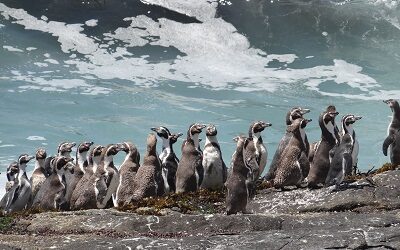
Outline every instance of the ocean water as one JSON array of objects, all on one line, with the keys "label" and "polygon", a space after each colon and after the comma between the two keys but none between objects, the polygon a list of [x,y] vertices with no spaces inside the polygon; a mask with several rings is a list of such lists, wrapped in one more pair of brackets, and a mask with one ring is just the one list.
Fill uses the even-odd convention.
[{"label": "ocean water", "polygon": [[[235,147],[232,137],[247,133],[251,120],[266,120],[274,125],[262,133],[271,158],[285,130],[285,114],[292,106],[302,106],[313,110],[307,117],[315,120],[306,128],[310,142],[320,139],[318,116],[327,105],[334,104],[341,115],[351,113],[364,116],[354,127],[360,143],[359,168],[366,170],[390,160],[381,153],[381,147],[391,115],[390,109],[382,103],[383,99],[400,97],[400,1],[378,0],[313,1],[209,0],[107,0],[103,1],[81,0],[24,1],[20,0],[0,0],[0,150],[0,194],[6,178],[4,172],[8,164],[22,153],[34,154],[37,147],[44,147],[53,155],[59,142],[92,140],[99,145],[129,140],[134,142],[143,154],[147,135],[153,126],[164,125],[174,132],[186,132],[190,123],[197,122],[216,124],[224,158],[228,166]],[[180,156],[181,139],[174,147]],[[118,155],[116,161],[121,162],[123,155]],[[34,162],[27,168],[32,171]]]}]

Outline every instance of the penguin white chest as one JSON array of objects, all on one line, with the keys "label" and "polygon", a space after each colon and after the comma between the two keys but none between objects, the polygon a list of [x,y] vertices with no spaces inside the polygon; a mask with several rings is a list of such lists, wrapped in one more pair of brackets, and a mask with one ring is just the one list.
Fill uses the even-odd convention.
[{"label": "penguin white chest", "polygon": [[202,182],[201,187],[206,188],[217,188],[221,186],[223,181],[222,164],[222,159],[220,153],[220,152],[217,148],[209,146],[206,146],[203,152],[203,159],[202,163],[204,170],[204,177]]},{"label": "penguin white chest", "polygon": [[259,167],[260,165],[260,173],[261,175],[267,163],[267,161],[268,153],[266,148],[264,144],[260,144],[256,147],[260,149],[258,149],[260,162]]}]

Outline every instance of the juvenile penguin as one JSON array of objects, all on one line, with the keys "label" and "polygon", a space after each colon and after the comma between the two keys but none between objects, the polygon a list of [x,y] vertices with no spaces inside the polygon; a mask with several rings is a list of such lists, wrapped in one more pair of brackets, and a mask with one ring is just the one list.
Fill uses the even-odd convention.
[{"label": "juvenile penguin", "polygon": [[126,205],[130,203],[133,197],[134,191],[134,182],[136,174],[140,166],[140,155],[136,147],[133,143],[129,142],[122,143],[123,148],[122,151],[126,152],[126,156],[119,170],[119,183],[115,197],[113,197],[113,202],[115,207],[120,207]]},{"label": "juvenile penguin", "polygon": [[11,163],[10,164],[7,168],[7,181],[5,186],[6,192],[10,190],[10,189],[14,184],[15,179],[16,179],[19,172],[18,162],[15,161]]},{"label": "juvenile penguin", "polygon": [[32,187],[32,191],[31,202],[33,201],[36,195],[45,181],[47,177],[48,177],[44,167],[45,160],[47,156],[45,149],[39,148],[36,152],[36,156],[35,154],[36,159],[35,168],[30,179],[30,182]]},{"label": "juvenile penguin", "polygon": [[198,188],[201,184],[203,179],[204,170],[202,166],[202,153],[199,149],[199,135],[206,126],[198,123],[190,125],[187,134],[187,139],[183,142],[182,147],[182,154],[180,162],[179,162],[176,174],[176,193],[191,192],[197,191]]},{"label": "juvenile penguin", "polygon": [[[281,140],[277,148],[273,158],[271,162],[269,170],[265,177],[266,180],[269,181],[274,179],[277,166],[277,163],[281,160],[281,156],[287,146],[288,146],[289,142],[293,135],[293,133],[286,130],[285,134]],[[304,109],[300,107],[294,107],[289,111],[287,112],[286,119],[286,125],[288,126],[290,125],[297,119],[303,118],[304,115],[310,112],[310,110],[308,109]],[[307,148],[305,153],[308,158],[309,150],[309,143],[307,137],[307,135],[305,135],[306,147]]]},{"label": "juvenile penguin", "polygon": [[305,128],[310,121],[311,123],[311,119],[299,118],[292,122],[292,124],[287,126],[287,132],[293,134],[288,144],[285,148],[277,165],[276,175],[273,182],[275,188],[284,188],[288,186],[299,186],[306,176],[305,172],[302,166],[301,161],[302,153],[306,152],[307,146],[305,139]]},{"label": "juvenile penguin", "polygon": [[235,152],[232,157],[230,173],[225,184],[227,189],[226,200],[226,211],[227,215],[235,214],[239,212],[246,213],[248,212],[246,210],[249,197],[247,185],[247,178],[249,171],[244,162],[244,146],[246,138],[242,137],[233,138],[237,143]]},{"label": "juvenile penguin", "polygon": [[254,149],[255,149],[254,153],[259,167],[258,168],[253,174],[254,178],[256,178],[252,181],[256,181],[264,171],[267,161],[268,154],[266,146],[264,145],[261,133],[266,128],[271,126],[273,124],[262,121],[256,121],[251,124],[249,130],[249,139],[253,139]]},{"label": "juvenile penguin", "polygon": [[92,162],[88,166],[85,173],[76,186],[73,192],[71,197],[70,204],[71,209],[84,209],[97,208],[96,195],[94,187],[96,183],[95,182],[96,178],[93,174],[98,171],[96,170],[101,168],[102,161],[104,158],[105,151],[105,147],[99,145],[94,147],[90,154],[90,158],[89,158],[88,162]]},{"label": "juvenile penguin", "polygon": [[134,186],[134,191],[132,199],[133,201],[137,201],[142,199],[146,197],[151,197],[160,196],[164,194],[164,189],[163,180],[161,174],[161,165],[156,151],[157,137],[153,134],[149,134],[147,138],[147,149],[144,157],[142,166],[139,168],[135,177]]},{"label": "juvenile penguin", "polygon": [[169,130],[165,127],[161,126],[157,128],[151,128],[151,130],[155,131],[160,138],[161,138],[163,143],[162,147],[162,151],[159,157],[161,162],[162,170],[162,175],[165,188],[164,186],[166,194],[177,191],[175,186],[176,180],[176,173],[179,161],[173,149],[173,145],[179,137],[183,135],[182,133],[175,134],[171,134]]},{"label": "juvenile penguin", "polygon": [[30,198],[32,194],[31,186],[26,174],[26,166],[28,162],[34,158],[34,156],[30,156],[26,154],[21,154],[18,159],[18,165],[19,171],[17,176],[14,181],[14,185],[10,189],[5,195],[0,203],[1,205],[1,209],[6,213],[10,213],[20,211],[26,208],[28,204]]},{"label": "juvenile penguin", "polygon": [[69,165],[68,163],[72,162],[74,158],[69,158],[62,156],[56,156],[54,160],[53,172],[51,176],[46,179],[41,188],[34,199],[32,207],[38,209],[51,210],[55,209],[60,210],[64,210],[68,209],[67,199],[65,199],[66,185],[65,180],[63,177],[64,172],[74,167],[74,164]]},{"label": "juvenile penguin", "polygon": [[335,147],[339,140],[339,134],[334,121],[335,117],[339,114],[336,110],[334,106],[329,106],[326,111],[322,113],[319,117],[319,125],[321,129],[321,140],[316,144],[315,149],[313,160],[311,164],[309,173],[307,177],[308,182],[310,187],[315,188],[324,184],[330,167],[330,151]]},{"label": "juvenile penguin", "polygon": [[87,155],[90,148],[93,144],[93,142],[83,142],[78,145],[76,152],[76,159],[75,165],[73,169],[73,175],[69,178],[69,182],[67,182],[65,198],[68,203],[70,202],[72,194],[78,183],[84,175],[86,171],[88,166],[88,162]]},{"label": "juvenile penguin", "polygon": [[208,125],[206,129],[206,140],[203,152],[203,156],[202,165],[204,169],[204,177],[200,187],[206,189],[214,190],[218,190],[222,189],[226,180],[227,176],[227,168],[223,160],[220,146],[217,139],[217,130],[215,125]]},{"label": "juvenile penguin", "polygon": [[[97,185],[97,192],[99,192],[97,196],[97,202],[98,200],[97,207],[100,208],[105,208],[108,203],[112,201],[111,198],[116,195],[117,190],[119,182],[119,173],[117,169],[114,164],[113,159],[116,154],[124,149],[124,146],[121,144],[111,144],[106,147],[105,151],[103,167],[103,172],[95,173],[96,175],[101,174],[103,178],[99,177]],[[104,196],[100,196],[103,192]]]},{"label": "juvenile penguin", "polygon": [[387,132],[387,136],[383,143],[382,149],[385,156],[387,156],[387,152],[389,147],[390,157],[391,163],[395,165],[400,165],[400,132],[399,134],[400,126],[400,107],[398,101],[393,99],[388,99],[390,100],[385,100],[384,103],[385,103],[390,107],[393,114],[391,123],[389,124]]},{"label": "juvenile penguin", "polygon": [[351,174],[353,165],[352,160],[352,154],[354,142],[352,137],[349,133],[343,134],[343,136],[339,145],[335,151],[326,180],[325,181],[325,185],[328,186],[336,185],[337,189],[344,179],[344,177]]},{"label": "juvenile penguin", "polygon": [[342,125],[342,129],[340,134],[341,136],[341,141],[345,134],[349,134],[352,138],[352,143],[353,141],[351,156],[352,154],[352,163],[353,165],[351,174],[355,175],[356,173],[358,161],[359,145],[358,139],[356,136],[355,129],[354,131],[353,125],[354,123],[362,118],[361,116],[356,116],[352,114],[348,114],[348,115],[343,116],[341,121]]}]

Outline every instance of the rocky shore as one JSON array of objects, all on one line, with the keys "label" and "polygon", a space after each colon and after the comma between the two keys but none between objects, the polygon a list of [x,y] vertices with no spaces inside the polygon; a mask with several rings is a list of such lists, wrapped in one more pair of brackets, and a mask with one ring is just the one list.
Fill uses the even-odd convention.
[{"label": "rocky shore", "polygon": [[[326,188],[314,190],[302,189],[280,192],[273,189],[259,190],[255,199],[251,201],[249,207],[253,214],[225,216],[222,211],[225,204],[214,197],[207,209],[193,211],[189,209],[184,213],[180,206],[167,208],[142,207],[138,209],[121,211],[115,209],[91,210],[68,212],[50,212],[0,217],[0,249],[32,249],[37,248],[74,249],[131,249],[154,248],[166,249],[170,248],[195,249],[215,248],[220,249],[384,249],[400,249],[400,170],[393,170],[360,180],[339,191],[333,191]],[[202,206],[192,202],[193,207]]]}]

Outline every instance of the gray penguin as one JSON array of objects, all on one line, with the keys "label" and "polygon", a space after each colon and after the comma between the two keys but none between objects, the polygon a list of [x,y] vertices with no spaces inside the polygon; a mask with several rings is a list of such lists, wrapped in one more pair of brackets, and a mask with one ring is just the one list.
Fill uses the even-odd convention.
[{"label": "gray penguin", "polygon": [[302,153],[305,153],[307,149],[307,145],[305,139],[305,128],[310,121],[311,123],[311,119],[299,118],[292,122],[292,124],[287,126],[287,132],[292,133],[292,137],[282,153],[278,163],[277,164],[276,175],[273,182],[275,188],[284,188],[288,186],[300,186],[301,182],[304,180],[308,173],[303,173],[305,172],[301,164],[301,159]]},{"label": "gray penguin", "polygon": [[342,128],[340,132],[341,140],[345,134],[349,134],[352,138],[352,143],[353,141],[351,156],[352,154],[352,164],[353,162],[352,170],[353,168],[351,175],[356,175],[357,166],[358,162],[359,146],[358,137],[357,139],[356,133],[353,127],[354,123],[362,118],[361,116],[357,116],[352,114],[348,114],[344,116],[343,116],[341,121],[342,125]]},{"label": "gray penguin", "polygon": [[66,187],[66,183],[63,177],[65,171],[70,171],[75,165],[71,163],[73,160],[73,158],[68,158],[64,156],[56,156],[54,159],[53,171],[52,175],[47,178],[40,189],[35,198],[31,207],[35,209],[54,210],[66,210],[69,208],[67,200],[65,199]]},{"label": "gray penguin", "polygon": [[247,183],[247,178],[249,174],[249,168],[245,166],[244,159],[244,146],[246,139],[245,137],[239,137],[239,136],[233,139],[237,142],[236,149],[233,155],[232,154],[231,168],[225,185],[227,189],[226,198],[226,211],[227,215],[235,214],[239,212],[247,213],[247,205],[249,198]]},{"label": "gray penguin", "polygon": [[164,194],[164,189],[163,180],[161,174],[161,164],[158,156],[156,151],[157,139],[155,135],[151,133],[147,138],[147,148],[146,152],[144,156],[143,163],[138,170],[135,177],[134,184],[134,192],[132,198],[133,201],[137,201],[142,199],[146,197],[153,197],[160,196]]},{"label": "gray penguin", "polygon": [[307,179],[309,187],[314,188],[322,186],[324,184],[329,171],[331,159],[331,154],[334,150],[331,152],[340,140],[339,136],[339,132],[335,123],[335,117],[339,114],[334,106],[329,106],[326,111],[322,113],[319,117],[319,125],[321,129],[321,140],[316,144],[315,149],[313,160],[311,163],[310,170]]},{"label": "gray penguin", "polygon": [[222,155],[221,149],[219,143],[217,139],[217,130],[215,125],[208,125],[206,128],[206,140],[203,151],[203,156],[202,165],[204,169],[204,177],[200,187],[205,189],[216,190],[222,189],[226,180],[227,176],[227,168],[223,160]]},{"label": "gray penguin", "polygon": [[[289,143],[289,142],[293,135],[291,132],[286,131],[285,135],[283,137],[280,141],[270,165],[270,167],[268,173],[266,174],[264,178],[265,180],[270,181],[274,179],[275,177],[275,173],[277,168],[277,164],[281,159],[282,154]],[[286,125],[288,126],[292,124],[296,119],[303,118],[304,115],[310,112],[310,110],[299,107],[293,107],[292,109],[287,112],[286,119]],[[305,153],[308,159],[309,149],[309,141],[308,143],[307,135],[305,135],[305,139],[307,147],[307,149]]]},{"label": "gray penguin", "polygon": [[351,174],[353,165],[352,158],[352,154],[354,142],[352,136],[348,134],[344,134],[339,145],[338,146],[335,151],[331,162],[329,171],[327,177],[325,181],[325,185],[328,186],[336,185],[336,189],[341,184],[345,177]]},{"label": "gray penguin", "polygon": [[133,143],[129,142],[122,142],[123,149],[122,150],[126,152],[126,156],[123,162],[120,167],[119,172],[120,177],[119,178],[119,183],[115,197],[113,197],[113,202],[115,207],[119,207],[127,205],[131,202],[135,190],[134,187],[134,183],[136,174],[140,166],[140,155],[136,147]]},{"label": "gray penguin", "polygon": [[198,123],[193,123],[195,124],[190,125],[187,134],[187,139],[183,142],[181,150],[182,152],[181,160],[179,162],[176,174],[176,193],[192,192],[196,191],[201,184],[203,179],[203,174],[204,170],[202,166],[202,153],[199,149],[199,135],[206,126]]},{"label": "gray penguin", "polygon": [[21,154],[18,159],[18,166],[19,170],[18,174],[15,179],[13,185],[6,194],[5,194],[0,203],[1,207],[0,208],[4,213],[10,213],[20,211],[27,208],[30,198],[31,200],[32,191],[30,182],[26,174],[27,163],[36,156],[30,156],[26,154]]},{"label": "gray penguin", "polygon": [[399,134],[400,126],[400,106],[397,100],[391,99],[383,101],[391,108],[392,114],[393,112],[392,120],[389,124],[387,132],[387,136],[383,143],[382,149],[385,156],[387,156],[388,148],[389,150],[391,163],[395,165],[400,165],[400,132]]}]

